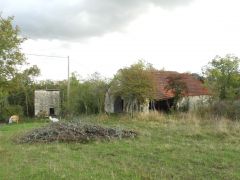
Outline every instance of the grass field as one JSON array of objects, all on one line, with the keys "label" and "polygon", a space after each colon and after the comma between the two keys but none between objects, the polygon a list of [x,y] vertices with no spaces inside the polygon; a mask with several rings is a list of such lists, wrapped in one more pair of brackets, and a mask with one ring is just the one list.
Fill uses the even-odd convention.
[{"label": "grass field", "polygon": [[19,135],[32,129],[43,126],[47,122],[31,122],[9,125],[0,125],[0,179],[96,179],[240,179],[240,122],[233,122],[225,120],[220,120],[216,121],[210,120],[201,121],[194,118],[166,116],[159,115],[159,118],[143,117],[137,119],[129,119],[125,117],[108,117],[104,116],[98,117],[86,117],[81,119],[103,125],[136,130],[140,133],[139,137],[135,139],[114,140],[101,142],[97,141],[86,144],[70,143],[34,144],[16,144],[11,140]]}]

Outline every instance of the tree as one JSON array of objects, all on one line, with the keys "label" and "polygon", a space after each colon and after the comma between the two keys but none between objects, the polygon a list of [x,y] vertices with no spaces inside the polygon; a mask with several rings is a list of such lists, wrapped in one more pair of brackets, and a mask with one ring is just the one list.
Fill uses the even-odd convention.
[{"label": "tree", "polygon": [[105,94],[108,88],[108,86],[107,81],[103,78],[101,77],[99,73],[95,73],[89,76],[89,78],[85,80],[79,80],[78,76],[76,73],[72,73],[71,78],[71,83],[70,100],[68,110],[67,108],[68,112],[72,115],[87,114],[91,114],[102,113],[104,108],[104,104]]},{"label": "tree", "polygon": [[228,99],[235,99],[238,95],[239,97],[240,78],[240,74],[239,65],[240,60],[238,57],[231,55],[227,55],[224,57],[216,56],[212,61],[208,63],[208,65],[203,68],[203,73],[206,79],[205,81],[207,86],[212,92],[215,97],[221,99],[219,100]]},{"label": "tree", "polygon": [[155,90],[152,71],[153,69],[151,65],[147,64],[143,61],[139,61],[138,63],[134,64],[129,67],[121,69],[118,72],[115,76],[111,84],[111,90],[116,97],[120,96],[124,99],[126,103],[125,110],[132,113],[134,109],[135,110],[140,111],[140,105],[145,103],[147,99],[151,100],[153,98]]},{"label": "tree", "polygon": [[5,85],[6,81],[12,79],[17,72],[18,70],[17,66],[22,65],[25,63],[25,57],[20,48],[21,45],[25,39],[25,38],[20,37],[19,34],[20,30],[17,26],[15,27],[12,25],[13,17],[9,17],[5,19],[0,16],[0,80],[1,85]]},{"label": "tree", "polygon": [[29,68],[22,71],[22,65],[26,65],[26,59],[24,55],[21,51],[21,45],[24,41],[26,39],[20,36],[20,30],[17,26],[13,26],[13,17],[3,18],[0,13],[0,93],[0,112],[2,109],[11,108],[10,105],[16,105],[21,107],[21,109],[24,109],[26,115],[29,115],[29,108],[33,112],[33,97],[34,85],[33,78],[39,75],[40,71],[37,66],[33,66]]},{"label": "tree", "polygon": [[88,79],[84,81],[80,84],[79,93],[79,104],[82,108],[86,114],[93,113],[93,114],[98,113],[102,113],[104,108],[104,106],[105,94],[108,88],[108,84],[106,80],[107,79],[102,78],[99,73],[93,73]]},{"label": "tree", "polygon": [[173,107],[176,111],[177,107],[177,103],[185,96],[188,91],[186,83],[184,82],[181,76],[182,75],[172,75],[168,77],[167,78],[167,86],[166,84],[165,88],[167,91],[171,91],[174,95]]},{"label": "tree", "polygon": [[16,73],[14,77],[9,83],[9,97],[8,99],[10,104],[20,105],[22,106],[25,113],[25,115],[29,116],[29,115],[34,113],[34,94],[35,86],[34,77],[38,76],[40,73],[40,69],[35,65],[31,67],[30,67],[22,72]]},{"label": "tree", "polygon": [[108,85],[107,80],[101,77],[101,75],[99,73],[95,72],[96,73],[92,74],[89,80],[90,84],[92,84],[92,90],[91,92],[93,97],[94,97],[96,104],[98,110],[97,110],[100,114],[104,111],[104,107],[105,95],[109,86]]},{"label": "tree", "polygon": [[0,106],[1,104],[0,111],[2,108],[6,103],[9,87],[9,82],[14,76],[18,71],[18,66],[24,64],[25,62],[25,58],[23,53],[21,53],[20,45],[25,39],[19,36],[19,28],[12,25],[13,17],[9,17],[5,19],[0,15],[0,93]]}]

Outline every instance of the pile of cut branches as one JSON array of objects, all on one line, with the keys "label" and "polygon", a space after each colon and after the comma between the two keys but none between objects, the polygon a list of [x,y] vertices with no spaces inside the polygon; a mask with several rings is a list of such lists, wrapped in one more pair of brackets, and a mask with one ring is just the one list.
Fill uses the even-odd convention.
[{"label": "pile of cut branches", "polygon": [[97,125],[86,124],[79,122],[60,122],[56,123],[52,123],[44,127],[32,130],[32,131],[24,135],[17,138],[16,141],[18,143],[47,143],[56,141],[61,142],[77,142],[84,143],[88,142],[92,140],[98,140],[96,139],[105,140],[127,138],[133,138],[137,136],[137,133],[133,131],[124,130],[116,128],[108,128]]}]

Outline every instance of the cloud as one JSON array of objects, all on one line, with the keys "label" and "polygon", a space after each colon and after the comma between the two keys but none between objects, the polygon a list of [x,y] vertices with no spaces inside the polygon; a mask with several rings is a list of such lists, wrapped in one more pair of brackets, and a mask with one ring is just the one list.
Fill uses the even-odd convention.
[{"label": "cloud", "polygon": [[70,40],[86,38],[103,35],[104,34],[121,30],[130,22],[140,14],[144,13],[150,5],[166,8],[172,8],[180,5],[184,5],[193,0],[67,0],[23,0],[1,0],[0,7],[3,7],[2,11],[4,15],[15,15],[15,21],[20,27],[24,36],[34,39],[63,39],[65,40],[72,39]]}]

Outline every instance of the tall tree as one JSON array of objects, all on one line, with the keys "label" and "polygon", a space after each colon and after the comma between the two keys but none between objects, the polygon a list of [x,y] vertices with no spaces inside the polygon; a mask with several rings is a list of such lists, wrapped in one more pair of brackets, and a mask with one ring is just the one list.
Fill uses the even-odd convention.
[{"label": "tall tree", "polygon": [[213,95],[218,98],[221,99],[232,99],[237,98],[235,97],[239,95],[240,79],[240,71],[239,66],[240,60],[238,57],[231,55],[227,55],[224,57],[216,56],[212,61],[208,63],[208,65],[203,68],[203,73],[206,79],[206,84],[212,91]]},{"label": "tall tree", "polygon": [[22,65],[25,63],[25,57],[23,53],[21,51],[20,45],[22,44],[25,39],[25,38],[20,37],[19,33],[20,31],[18,27],[16,25],[15,27],[12,25],[13,17],[9,17],[5,19],[4,18],[0,16],[0,83],[4,83],[8,80],[13,78],[15,74],[18,70],[17,66]]},{"label": "tall tree", "polygon": [[1,90],[0,97],[0,112],[3,107],[5,109],[10,108],[9,105],[19,105],[25,112],[28,117],[30,111],[33,112],[33,99],[34,83],[33,78],[39,75],[40,71],[37,66],[33,66],[23,70],[22,65],[26,65],[26,59],[24,55],[21,51],[21,45],[24,41],[26,39],[20,36],[20,30],[17,26],[13,26],[13,22],[14,18],[12,17],[3,18],[0,13],[0,92]]},{"label": "tall tree", "polygon": [[25,59],[24,55],[21,51],[20,45],[25,39],[19,36],[20,29],[16,26],[15,27],[12,25],[13,19],[13,17],[11,17],[3,18],[0,13],[0,93],[0,106],[1,104],[0,111],[2,107],[5,104],[8,92],[9,86],[9,80],[11,80],[18,71],[18,66],[23,64],[25,63]]}]

